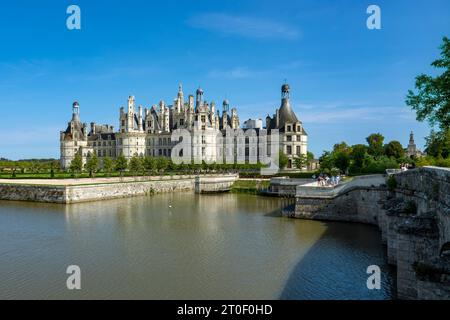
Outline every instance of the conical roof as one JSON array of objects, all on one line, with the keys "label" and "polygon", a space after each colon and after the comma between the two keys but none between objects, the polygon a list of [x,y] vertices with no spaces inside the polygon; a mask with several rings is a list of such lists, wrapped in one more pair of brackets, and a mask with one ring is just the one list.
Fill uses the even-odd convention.
[{"label": "conical roof", "polygon": [[279,112],[279,128],[280,128],[284,127],[286,123],[294,123],[299,122],[299,121],[296,115],[292,109],[290,102],[288,98],[283,98]]}]

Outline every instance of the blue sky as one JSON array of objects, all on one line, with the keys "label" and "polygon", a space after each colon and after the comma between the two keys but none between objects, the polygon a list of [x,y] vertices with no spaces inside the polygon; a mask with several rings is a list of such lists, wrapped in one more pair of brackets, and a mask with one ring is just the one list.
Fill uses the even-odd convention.
[{"label": "blue sky", "polygon": [[[294,109],[310,135],[310,149],[317,155],[337,142],[344,140],[351,144],[362,143],[371,132],[382,132],[388,141],[396,139],[406,145],[410,130],[415,131],[418,144],[422,147],[430,127],[415,121],[415,116],[404,103],[407,90],[413,88],[415,75],[434,72],[429,64],[440,54],[438,48],[444,35],[450,36],[450,2],[446,0],[417,1],[407,0],[386,1],[342,0],[275,1],[257,0],[222,1],[202,0],[151,1],[53,0],[28,1],[19,0],[2,3],[0,13],[0,156],[14,159],[36,157],[59,157],[59,131],[64,129],[71,116],[71,103],[76,100],[80,102],[82,121],[113,124],[117,128],[119,107],[126,104],[128,95],[135,95],[138,104],[150,106],[162,99],[169,103],[175,98],[179,82],[184,85],[186,95],[193,92],[200,84],[205,91],[205,99],[219,103],[226,97],[237,107],[242,121],[248,118],[263,118],[280,105],[280,87],[286,78],[291,86]],[[71,4],[79,5],[82,12],[82,31],[69,31],[66,27],[66,9]],[[366,25],[366,9],[371,4],[380,5],[382,12],[382,30],[367,30]]]}]

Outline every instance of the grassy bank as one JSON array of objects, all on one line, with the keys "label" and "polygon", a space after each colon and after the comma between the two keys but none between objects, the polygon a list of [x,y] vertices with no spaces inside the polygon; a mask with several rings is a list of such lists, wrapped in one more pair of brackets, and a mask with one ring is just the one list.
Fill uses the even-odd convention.
[{"label": "grassy bank", "polygon": [[252,180],[237,180],[233,185],[231,189],[231,192],[235,193],[254,194],[258,194],[259,190],[268,188],[270,184],[270,181]]}]

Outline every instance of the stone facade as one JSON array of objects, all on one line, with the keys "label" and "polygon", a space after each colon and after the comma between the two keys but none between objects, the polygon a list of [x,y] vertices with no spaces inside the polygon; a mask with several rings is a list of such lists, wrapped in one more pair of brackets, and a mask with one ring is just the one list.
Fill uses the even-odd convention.
[{"label": "stone facade", "polygon": [[172,133],[178,129],[185,129],[191,132],[196,132],[202,141],[193,141],[193,148],[192,153],[205,161],[213,161],[219,156],[216,149],[217,131],[224,133],[227,129],[236,131],[241,127],[236,107],[231,109],[228,99],[223,102],[221,115],[214,102],[210,103],[204,100],[204,91],[199,88],[196,93],[196,100],[191,94],[185,102],[183,90],[180,85],[177,97],[172,105],[166,105],[165,101],[160,101],[158,105],[154,105],[149,109],[136,105],[135,96],[129,96],[126,108],[120,107],[119,123],[121,128],[116,133],[113,126],[91,123],[90,128],[80,120],[80,107],[78,102],[74,102],[72,119],[69,123],[66,130],[60,133],[61,155],[61,165],[63,169],[68,169],[72,161],[77,153],[81,155],[84,164],[89,156],[95,153],[99,158],[101,163],[105,157],[115,158],[122,154],[129,160],[134,156],[170,157],[174,145],[179,143],[171,141]]},{"label": "stone facade", "polygon": [[[281,107],[273,118],[267,117],[266,122],[268,134],[267,139],[267,155],[263,154],[264,150],[259,148],[257,135],[262,128],[260,124],[248,125],[241,129],[237,108],[231,108],[228,100],[223,101],[221,114],[214,102],[209,103],[204,100],[204,91],[199,88],[196,92],[196,98],[191,94],[185,102],[183,90],[180,85],[177,96],[172,105],[168,105],[162,101],[148,109],[142,106],[136,106],[135,97],[129,96],[126,107],[120,107],[119,122],[119,131],[115,131],[113,126],[91,123],[89,127],[80,121],[80,106],[77,101],[73,105],[73,111],[72,118],[65,131],[60,132],[61,167],[66,170],[70,168],[71,163],[77,154],[81,155],[83,165],[93,153],[99,157],[101,166],[105,157],[116,158],[120,155],[124,155],[128,160],[135,156],[171,157],[175,147],[182,140],[178,139],[173,140],[173,133],[185,130],[191,134],[190,154],[189,161],[193,158],[211,163],[216,162],[221,163],[220,159],[226,158],[227,163],[241,162],[256,163],[258,159],[266,159],[272,144],[279,143],[280,147],[289,158],[288,169],[294,169],[293,161],[298,155],[307,155],[307,134],[302,124],[293,111],[290,104],[290,89],[288,85],[282,85],[282,102]],[[277,129],[280,134],[280,141],[270,141],[270,131]],[[182,157],[187,155],[178,154]]]}]

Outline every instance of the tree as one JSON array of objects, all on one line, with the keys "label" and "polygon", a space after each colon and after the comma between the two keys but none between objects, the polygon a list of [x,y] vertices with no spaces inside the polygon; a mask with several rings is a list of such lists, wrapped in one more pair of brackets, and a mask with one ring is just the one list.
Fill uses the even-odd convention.
[{"label": "tree", "polygon": [[441,157],[446,158],[450,157],[450,129],[440,132],[436,132],[432,130],[430,134],[426,139],[426,151],[428,155],[437,158]]},{"label": "tree", "polygon": [[433,62],[431,66],[443,70],[442,74],[435,77],[423,74],[419,75],[416,79],[415,87],[418,91],[416,95],[412,90],[409,90],[406,100],[406,104],[416,111],[418,121],[423,121],[427,120],[431,126],[438,125],[442,132],[450,128],[450,39],[444,36],[441,48],[441,58]]},{"label": "tree", "polygon": [[129,168],[131,172],[135,175],[139,173],[143,172],[144,168],[143,162],[142,158],[137,155],[136,155],[132,157],[129,164]]},{"label": "tree", "polygon": [[89,172],[89,176],[92,178],[97,170],[98,170],[99,162],[98,158],[95,152],[94,153],[94,154],[90,156],[89,157],[86,164],[85,165],[86,170]]},{"label": "tree", "polygon": [[346,142],[340,142],[342,143],[335,144],[333,148],[333,152],[337,153],[340,152],[350,153],[351,151],[351,149]]},{"label": "tree", "polygon": [[333,158],[334,166],[338,168],[340,171],[345,173],[348,169],[350,165],[350,153],[345,151],[340,151],[333,154]]},{"label": "tree", "polygon": [[282,169],[286,168],[288,164],[289,160],[289,159],[285,153],[281,150],[279,152],[279,168]]},{"label": "tree", "polygon": [[319,158],[320,168],[326,170],[331,170],[334,166],[334,161],[331,152],[327,151],[324,151],[321,157]]},{"label": "tree", "polygon": [[71,163],[69,168],[71,172],[75,174],[77,173],[81,173],[83,166],[82,162],[82,158],[80,154],[78,152],[74,157],[74,158]]},{"label": "tree", "polygon": [[369,146],[368,151],[369,154],[375,157],[383,156],[384,152],[384,136],[379,133],[375,133],[366,138],[366,142],[367,141]]},{"label": "tree", "polygon": [[394,140],[385,145],[385,155],[389,157],[393,157],[397,159],[404,157],[405,153],[404,149],[400,142]]},{"label": "tree", "polygon": [[145,170],[149,173],[154,173],[157,169],[157,162],[155,158],[153,157],[148,156],[144,158],[144,166]]},{"label": "tree", "polygon": [[55,177],[54,165],[52,161],[50,171],[50,177],[53,178]]},{"label": "tree", "polygon": [[353,160],[353,165],[357,168],[361,169],[364,165],[364,160],[366,159],[368,147],[362,144],[352,145],[351,160]]},{"label": "tree", "polygon": [[161,171],[164,172],[167,168],[169,164],[168,159],[164,157],[158,157],[157,160],[157,170],[161,172]]},{"label": "tree", "polygon": [[123,172],[128,169],[128,161],[122,153],[116,160],[116,171],[119,171],[121,176],[123,176]]},{"label": "tree", "polygon": [[103,169],[107,176],[111,176],[110,175],[113,169],[114,165],[113,160],[109,157],[108,156],[103,159]]},{"label": "tree", "polygon": [[308,159],[306,155],[302,154],[301,154],[295,158],[294,161],[295,166],[300,170],[303,170],[304,167],[308,165]]}]

